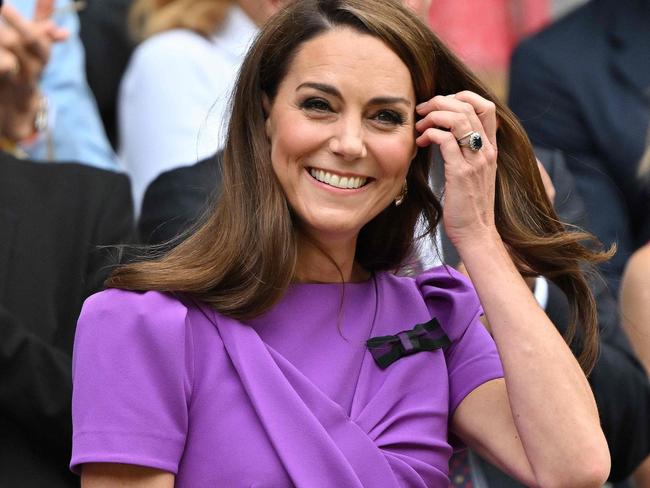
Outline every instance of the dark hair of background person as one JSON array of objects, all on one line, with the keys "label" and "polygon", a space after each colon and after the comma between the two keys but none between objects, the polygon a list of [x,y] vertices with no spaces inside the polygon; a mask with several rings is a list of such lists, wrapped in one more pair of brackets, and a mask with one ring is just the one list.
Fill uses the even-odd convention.
[{"label": "dark hair of background person", "polygon": [[[293,278],[297,256],[297,234],[300,230],[270,164],[270,145],[266,135],[262,100],[264,94],[273,99],[297,51],[303,43],[336,27],[348,27],[380,39],[397,54],[410,70],[418,104],[438,95],[470,90],[495,102],[499,124],[497,139],[499,148],[495,212],[496,226],[522,274],[542,274],[555,282],[567,295],[571,308],[571,324],[565,336],[570,341],[579,323],[582,330],[582,349],[579,359],[584,370],[589,372],[597,354],[596,310],[592,294],[581,271],[583,264],[601,262],[611,254],[586,248],[582,243],[593,238],[585,232],[568,232],[559,220],[546,197],[530,142],[517,120],[416,16],[393,0],[301,0],[291,4],[267,23],[245,59],[233,97],[233,110],[223,157],[221,195],[201,226],[185,240],[169,252],[118,268],[107,281],[107,286],[126,289],[186,292],[208,303],[225,315],[240,319],[257,316],[268,309],[282,296]],[[427,225],[427,233],[433,233],[441,216],[441,205],[429,186],[431,148],[419,148],[407,175],[409,195],[401,206],[389,206],[362,229],[358,237],[356,259],[368,271],[397,270],[412,252],[416,221],[422,215]]]}]

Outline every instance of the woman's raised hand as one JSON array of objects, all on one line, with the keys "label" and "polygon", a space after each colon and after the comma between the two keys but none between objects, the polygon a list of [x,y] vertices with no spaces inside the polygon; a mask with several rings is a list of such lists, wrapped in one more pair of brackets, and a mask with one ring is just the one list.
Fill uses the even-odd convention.
[{"label": "woman's raised hand", "polygon": [[[457,248],[469,243],[480,242],[483,238],[497,236],[494,218],[495,187],[497,160],[496,132],[497,128],[496,108],[494,103],[470,91],[465,91],[446,96],[439,95],[417,106],[416,111],[423,118],[416,123],[416,128],[420,135],[416,140],[417,146],[424,147],[430,144],[438,144],[444,161],[445,185],[443,220],[447,235]],[[470,148],[465,142],[468,135],[474,132],[480,134],[482,145],[478,150]]]}]

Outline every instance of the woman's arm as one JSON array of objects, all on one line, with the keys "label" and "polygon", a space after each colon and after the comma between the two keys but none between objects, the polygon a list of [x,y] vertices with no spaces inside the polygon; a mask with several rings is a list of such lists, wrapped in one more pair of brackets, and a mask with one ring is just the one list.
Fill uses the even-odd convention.
[{"label": "woman's arm", "polygon": [[478,388],[460,404],[452,421],[452,428],[470,445],[493,462],[529,485],[536,486],[601,486],[608,476],[610,463],[608,448],[600,427],[598,414],[591,390],[583,373],[569,348],[538,305],[513,264],[500,240],[486,238],[476,248],[468,247],[460,251],[485,311],[504,367],[505,380],[493,381]]},{"label": "woman's arm", "polygon": [[[424,117],[415,127],[423,134],[416,140],[419,146],[438,144],[445,163],[445,190],[444,223],[447,234],[457,249],[480,298],[502,361],[505,375],[504,380],[490,382],[478,388],[460,404],[452,420],[452,429],[471,446],[527,484],[535,486],[601,486],[608,476],[610,462],[608,448],[601,429],[594,399],[586,379],[572,353],[536,301],[511,259],[497,231],[494,219],[496,168],[496,117],[494,104],[471,92],[463,92],[450,96],[438,96],[418,106],[417,112]],[[480,132],[484,147],[478,151],[459,146],[457,139],[472,131]]]},{"label": "woman's arm", "polygon": [[103,463],[91,463],[83,465],[81,479],[81,488],[173,488],[175,476],[171,473],[147,467],[123,464]]}]

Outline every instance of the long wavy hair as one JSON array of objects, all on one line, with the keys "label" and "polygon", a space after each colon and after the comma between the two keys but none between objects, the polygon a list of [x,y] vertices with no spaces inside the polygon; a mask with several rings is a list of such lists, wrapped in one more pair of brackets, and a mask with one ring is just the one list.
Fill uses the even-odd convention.
[{"label": "long wavy hair", "polygon": [[[579,360],[585,371],[589,371],[597,355],[597,326],[594,300],[582,272],[583,265],[603,261],[608,255],[584,244],[592,236],[576,230],[568,231],[558,219],[546,196],[530,142],[517,120],[417,17],[395,0],[298,0],[281,11],[263,28],[243,63],[232,101],[232,111],[222,163],[222,187],[220,195],[202,223],[181,243],[166,253],[118,268],[107,282],[108,286],[126,289],[186,292],[210,304],[222,314],[241,319],[260,315],[283,296],[295,273],[298,227],[271,166],[269,142],[265,133],[265,116],[262,103],[264,93],[273,100],[298,48],[307,41],[336,27],[345,26],[380,39],[399,56],[410,71],[418,104],[436,95],[471,90],[496,103],[498,122],[498,162],[495,213],[497,227],[519,270],[525,275],[541,274],[552,280],[566,293],[571,306],[571,322],[566,339],[571,339],[580,324],[582,349]],[[389,206],[362,228],[357,242],[356,261],[368,271],[398,270],[413,251],[417,220],[422,218],[428,235],[434,233],[443,211],[429,184],[432,160],[431,148],[419,148],[407,174],[409,193],[401,206]]]},{"label": "long wavy hair", "polygon": [[130,9],[128,21],[129,31],[133,39],[137,41],[142,41],[155,34],[177,28],[188,29],[206,37],[211,36],[222,22],[229,8],[233,4],[233,0],[135,0]]}]

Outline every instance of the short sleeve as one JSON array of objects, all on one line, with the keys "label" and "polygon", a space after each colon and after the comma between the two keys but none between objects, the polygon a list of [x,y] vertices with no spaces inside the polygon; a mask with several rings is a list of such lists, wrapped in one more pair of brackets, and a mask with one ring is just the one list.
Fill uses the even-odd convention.
[{"label": "short sleeve", "polygon": [[470,281],[464,276],[449,266],[441,266],[420,274],[416,281],[432,316],[436,317],[452,343],[445,351],[449,380],[449,407],[450,417],[461,402],[470,392],[482,384],[490,380],[503,377],[502,365],[493,339],[479,320],[483,312],[477,295]]},{"label": "short sleeve", "polygon": [[181,302],[169,295],[156,292],[131,292],[111,289],[91,296],[84,304],[77,326],[73,356],[73,393],[72,406],[73,428],[73,447],[70,468],[78,473],[81,464],[93,462],[121,463],[145,466],[176,473],[184,447],[188,423],[188,404],[191,393],[192,371],[192,353],[191,335],[186,325],[187,309]]}]

